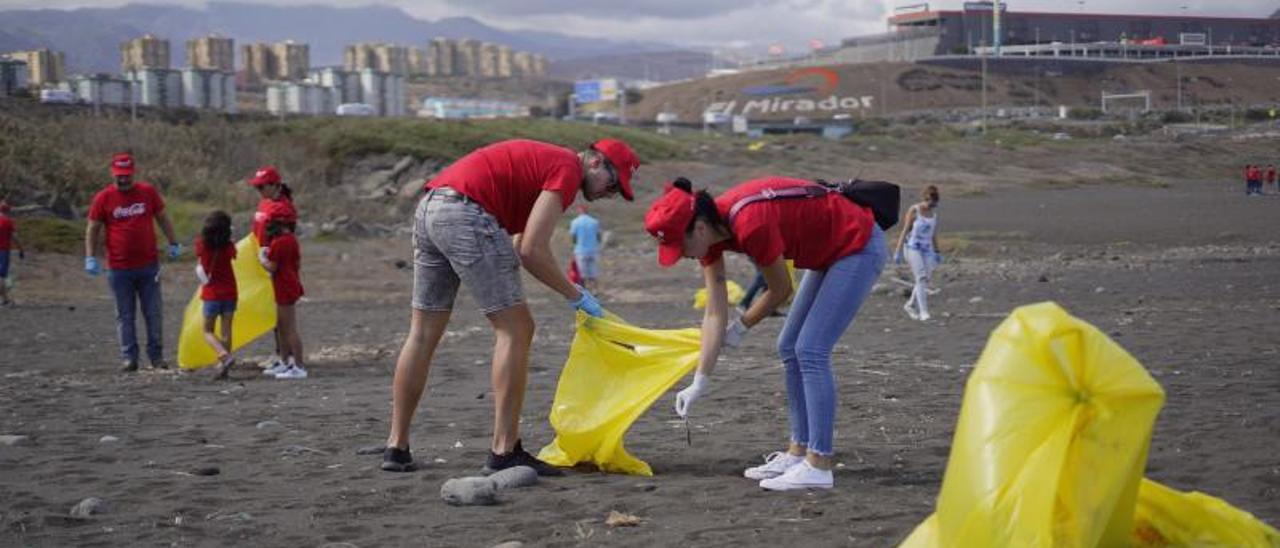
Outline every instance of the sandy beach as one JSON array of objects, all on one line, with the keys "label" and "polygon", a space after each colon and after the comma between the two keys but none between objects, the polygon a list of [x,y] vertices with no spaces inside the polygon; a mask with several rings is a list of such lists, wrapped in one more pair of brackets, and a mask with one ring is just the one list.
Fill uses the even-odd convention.
[{"label": "sandy beach", "polygon": [[[359,451],[386,441],[392,368],[408,325],[411,272],[396,265],[409,257],[408,239],[302,243],[308,299],[298,307],[312,376],[304,381],[269,380],[247,365],[234,371],[230,382],[212,382],[207,372],[119,374],[111,299],[104,280],[85,278],[75,256],[35,255],[19,266],[18,307],[0,310],[0,432],[28,439],[0,450],[0,544],[14,546],[322,546],[490,546],[509,540],[532,546],[726,546],[730,545],[883,546],[897,544],[934,508],[967,375],[995,325],[1016,306],[1052,299],[1102,329],[1137,358],[1168,393],[1153,436],[1147,475],[1172,487],[1216,495],[1274,525],[1280,524],[1280,303],[1280,196],[1247,199],[1234,187],[1177,181],[1167,188],[1096,185],[1067,188],[1021,188],[943,199],[940,229],[956,248],[941,268],[931,323],[912,322],[901,311],[905,267],[890,267],[834,355],[839,394],[836,489],[825,492],[768,493],[740,473],[786,441],[786,408],[781,369],[772,348],[782,321],[769,319],[722,359],[711,391],[691,415],[692,446],[667,394],[631,429],[627,449],[653,466],[655,477],[609,476],[583,467],[530,488],[505,492],[497,507],[451,507],[438,494],[446,478],[477,474],[488,448],[492,412],[488,381],[491,334],[469,297],[462,297],[432,369],[428,393],[414,423],[414,452],[424,469],[407,475],[381,472],[379,455]],[[661,271],[645,238],[629,236],[603,256],[605,306],[638,326],[689,327],[701,318],[690,304],[701,279],[692,263]],[[531,450],[551,441],[547,413],[573,333],[571,314],[559,298],[529,279],[525,284],[538,326],[523,417],[523,439]],[[197,283],[187,263],[164,267],[166,353],[173,356],[182,309]],[[86,497],[102,498],[106,512],[82,520],[67,511]],[[613,509],[642,518],[638,527],[608,527],[604,519]],[[750,280],[750,265],[735,259],[730,276],[745,286]],[[241,353],[248,362],[271,353],[261,340]]]}]

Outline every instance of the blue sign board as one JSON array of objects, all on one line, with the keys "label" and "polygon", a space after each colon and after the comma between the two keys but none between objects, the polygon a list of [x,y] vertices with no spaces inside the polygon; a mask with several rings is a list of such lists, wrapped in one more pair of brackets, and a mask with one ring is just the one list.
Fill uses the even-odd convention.
[{"label": "blue sign board", "polygon": [[575,82],[574,91],[576,103],[591,103],[601,101],[602,82],[599,80],[590,80],[588,81],[581,81]]}]

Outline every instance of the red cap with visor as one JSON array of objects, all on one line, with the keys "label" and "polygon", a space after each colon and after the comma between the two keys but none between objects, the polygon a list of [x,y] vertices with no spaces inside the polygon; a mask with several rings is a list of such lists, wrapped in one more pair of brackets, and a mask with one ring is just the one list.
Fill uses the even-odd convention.
[{"label": "red cap with visor", "polygon": [[683,256],[683,246],[686,230],[694,217],[695,198],[692,194],[668,184],[663,195],[653,202],[645,216],[644,223],[645,229],[658,241],[658,261],[661,266],[668,267],[676,263]]}]

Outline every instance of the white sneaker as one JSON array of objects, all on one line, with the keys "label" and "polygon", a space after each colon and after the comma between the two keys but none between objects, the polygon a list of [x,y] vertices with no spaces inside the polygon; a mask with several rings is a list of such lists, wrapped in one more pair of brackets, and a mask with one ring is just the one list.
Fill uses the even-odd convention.
[{"label": "white sneaker", "polygon": [[307,371],[303,368],[295,364],[289,364],[285,370],[275,375],[275,379],[306,379],[308,375]]},{"label": "white sneaker", "polygon": [[902,307],[904,311],[912,320],[919,320],[920,316],[915,309],[915,308],[910,301]]},{"label": "white sneaker", "polygon": [[764,489],[774,491],[782,491],[804,489],[829,489],[833,487],[833,475],[831,471],[814,468],[808,463],[804,461],[790,468],[780,476],[763,480],[758,484]]},{"label": "white sneaker", "polygon": [[924,321],[928,321],[931,319],[931,315],[929,313],[925,312],[920,314],[919,313],[918,319],[923,322]]},{"label": "white sneaker", "polygon": [[743,474],[746,478],[754,480],[760,480],[778,477],[784,473],[789,469],[804,460],[804,456],[796,456],[786,452],[775,452],[765,456],[765,464],[746,469]]},{"label": "white sneaker", "polygon": [[263,370],[263,375],[274,377],[287,369],[289,365],[277,358],[275,358],[266,369]]}]

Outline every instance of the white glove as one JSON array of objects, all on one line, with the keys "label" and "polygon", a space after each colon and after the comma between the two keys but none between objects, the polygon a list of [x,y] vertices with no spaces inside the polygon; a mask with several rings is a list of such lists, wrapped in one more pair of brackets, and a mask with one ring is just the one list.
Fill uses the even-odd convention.
[{"label": "white glove", "polygon": [[686,418],[690,405],[705,392],[709,384],[708,377],[699,372],[696,372],[692,384],[677,393],[675,404],[675,409],[678,415]]},{"label": "white glove", "polygon": [[727,326],[724,336],[723,344],[727,346],[735,348],[740,345],[744,336],[746,335],[750,328],[745,325],[739,316]]},{"label": "white glove", "polygon": [[201,264],[197,264],[195,270],[196,275],[202,285],[207,285],[210,280],[205,270]]},{"label": "white glove", "polygon": [[268,259],[269,247],[261,247],[258,253],[258,261],[262,264],[264,268],[269,268],[270,260]]}]

